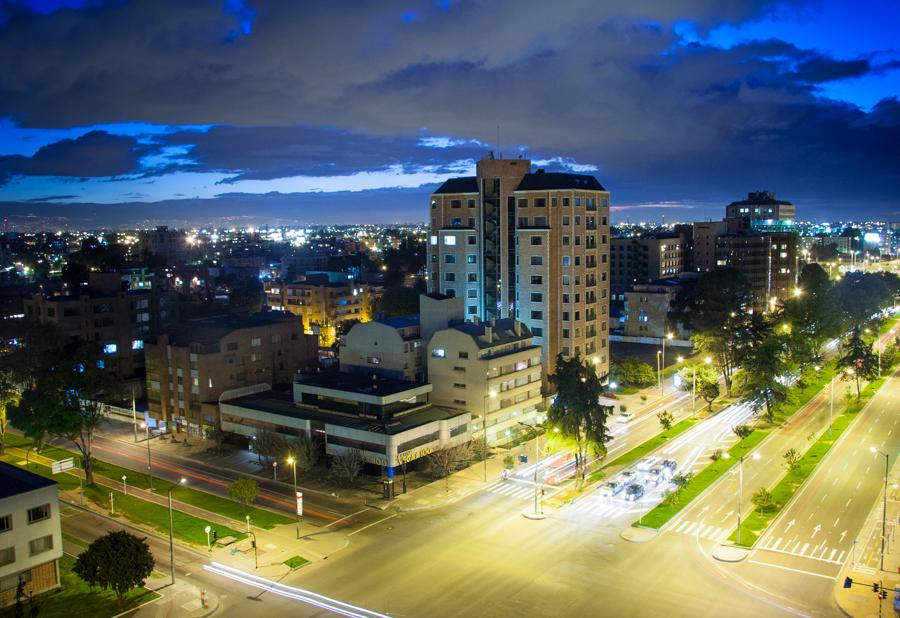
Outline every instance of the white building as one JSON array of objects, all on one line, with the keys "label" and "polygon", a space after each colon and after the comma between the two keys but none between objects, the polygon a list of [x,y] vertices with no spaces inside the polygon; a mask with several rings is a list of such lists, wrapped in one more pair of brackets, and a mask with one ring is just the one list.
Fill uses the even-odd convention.
[{"label": "white building", "polygon": [[424,347],[420,331],[419,316],[406,316],[396,318],[380,319],[354,325],[348,334],[340,339],[340,364],[342,371],[357,372],[373,372],[383,376],[414,381],[425,381]]},{"label": "white building", "polygon": [[59,587],[60,583],[58,561],[62,554],[62,540],[56,482],[4,462],[0,462],[0,607],[15,603],[19,582],[23,583],[25,596],[34,595]]}]

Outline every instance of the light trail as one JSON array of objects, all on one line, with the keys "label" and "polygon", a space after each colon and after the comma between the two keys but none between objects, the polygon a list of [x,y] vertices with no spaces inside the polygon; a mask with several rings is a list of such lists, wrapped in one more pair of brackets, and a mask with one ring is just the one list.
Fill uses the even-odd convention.
[{"label": "light trail", "polygon": [[387,615],[346,603],[317,593],[276,582],[214,561],[209,565],[203,565],[204,570],[247,585],[300,601],[337,614],[354,618],[391,618]]}]

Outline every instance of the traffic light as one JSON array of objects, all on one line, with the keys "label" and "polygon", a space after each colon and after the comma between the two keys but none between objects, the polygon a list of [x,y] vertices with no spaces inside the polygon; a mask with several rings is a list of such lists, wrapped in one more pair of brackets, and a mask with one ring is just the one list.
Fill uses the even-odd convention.
[{"label": "traffic light", "polygon": [[880,584],[878,583],[873,583],[872,586],[873,592],[878,593],[880,590]]},{"label": "traffic light", "polygon": [[843,588],[851,588],[853,583],[853,581],[851,577],[845,577],[844,583],[843,584]]}]

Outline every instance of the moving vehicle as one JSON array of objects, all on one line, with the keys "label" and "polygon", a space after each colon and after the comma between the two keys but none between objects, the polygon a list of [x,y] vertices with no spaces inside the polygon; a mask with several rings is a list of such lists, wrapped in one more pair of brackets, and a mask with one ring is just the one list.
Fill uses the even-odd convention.
[{"label": "moving vehicle", "polygon": [[626,485],[622,482],[618,480],[611,480],[602,486],[599,491],[601,496],[608,498],[615,496],[623,491]]},{"label": "moving vehicle", "polygon": [[616,480],[621,483],[625,486],[635,483],[637,480],[637,473],[632,470],[626,470],[619,474]]},{"label": "moving vehicle", "polygon": [[667,479],[668,475],[664,472],[665,468],[659,467],[653,467],[647,474],[647,482],[657,486],[662,482]]},{"label": "moving vehicle", "polygon": [[635,483],[628,486],[625,493],[625,499],[629,501],[635,502],[644,496],[644,487],[639,484]]},{"label": "moving vehicle", "polygon": [[661,458],[655,457],[647,457],[642,459],[635,465],[635,469],[641,472],[645,473],[649,472],[652,468],[657,466]]},{"label": "moving vehicle", "polygon": [[616,421],[619,423],[628,423],[633,420],[634,414],[630,412],[622,412],[617,416]]},{"label": "moving vehicle", "polygon": [[668,459],[662,462],[662,467],[668,469],[670,476],[674,474],[677,468],[677,461],[673,459]]}]

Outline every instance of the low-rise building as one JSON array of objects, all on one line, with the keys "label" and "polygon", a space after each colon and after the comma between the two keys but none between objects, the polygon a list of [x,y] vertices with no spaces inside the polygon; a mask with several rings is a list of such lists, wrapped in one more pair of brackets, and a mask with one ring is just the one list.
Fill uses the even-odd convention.
[{"label": "low-rise building", "polygon": [[630,337],[639,337],[662,338],[671,333],[676,339],[686,339],[691,335],[681,325],[671,320],[669,314],[682,287],[682,280],[671,278],[650,283],[634,285],[632,291],[626,292],[622,318],[623,334]]},{"label": "low-rise building", "polygon": [[260,384],[289,385],[298,371],[309,371],[318,365],[318,341],[316,336],[304,334],[301,321],[291,314],[279,311],[266,311],[248,317],[231,315],[186,321],[151,340],[145,345],[148,401],[151,416],[175,425],[176,431],[187,431],[192,434],[218,427],[218,399],[226,391]]},{"label": "low-rise building", "polygon": [[663,278],[678,276],[684,269],[685,242],[679,234],[665,235],[658,234],[638,237],[613,238],[610,253],[610,273],[612,294],[622,294],[637,283],[645,283]]},{"label": "low-rise building", "polygon": [[348,334],[341,338],[340,351],[340,366],[343,371],[373,373],[383,376],[414,381],[424,381],[426,370],[424,359],[424,348],[420,330],[419,315],[413,315],[404,317],[381,319],[355,325]]},{"label": "low-rise building", "polygon": [[504,443],[524,429],[519,423],[534,423],[542,402],[541,390],[542,376],[541,347],[533,343],[531,330],[511,317],[487,322],[469,322],[457,324],[436,332],[427,344],[428,379],[434,386],[432,401],[438,405],[464,410],[480,420],[481,427],[472,427],[476,433],[483,431],[486,418],[487,438],[488,443]]},{"label": "low-rise building", "polygon": [[58,562],[62,555],[62,542],[59,507],[56,482],[4,462],[0,462],[0,607],[15,604],[20,584],[25,597],[42,593],[60,586]]}]

